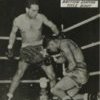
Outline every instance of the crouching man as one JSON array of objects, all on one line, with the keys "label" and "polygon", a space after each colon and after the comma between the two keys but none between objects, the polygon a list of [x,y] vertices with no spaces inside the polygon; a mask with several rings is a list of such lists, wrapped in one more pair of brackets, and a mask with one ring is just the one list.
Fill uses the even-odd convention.
[{"label": "crouching man", "polygon": [[61,56],[60,56],[56,58],[54,58],[54,60],[56,63],[60,63],[62,64],[66,62],[66,61],[68,62],[68,66],[66,68],[66,72],[64,76],[51,90],[52,94],[56,95],[58,97],[62,100],[84,100],[83,97],[84,97],[83,95],[79,95],[77,94],[80,89],[84,83],[85,84],[88,80],[88,75],[85,60],[84,62],[84,57],[81,50],[80,49],[76,43],[69,39],[60,39],[53,37],[51,38],[46,41],[47,45],[47,51],[51,53],[57,52],[59,51]]}]

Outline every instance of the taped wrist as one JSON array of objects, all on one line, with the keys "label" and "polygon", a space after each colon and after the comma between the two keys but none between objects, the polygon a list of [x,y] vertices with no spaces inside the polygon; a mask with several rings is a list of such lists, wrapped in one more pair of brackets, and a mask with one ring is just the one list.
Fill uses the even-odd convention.
[{"label": "taped wrist", "polygon": [[7,95],[9,98],[13,98],[13,94],[9,93]]},{"label": "taped wrist", "polygon": [[7,48],[10,49],[12,49],[13,46],[9,44]]}]

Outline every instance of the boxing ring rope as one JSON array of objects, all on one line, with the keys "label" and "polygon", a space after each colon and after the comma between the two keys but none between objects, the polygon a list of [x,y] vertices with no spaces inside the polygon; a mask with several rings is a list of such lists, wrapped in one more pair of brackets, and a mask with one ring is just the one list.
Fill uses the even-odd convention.
[{"label": "boxing ring rope", "polygon": [[95,71],[97,72],[90,72],[89,75],[91,76],[100,75],[100,71]]},{"label": "boxing ring rope", "polygon": [[[43,78],[36,80],[21,80],[20,83],[25,83],[23,84],[30,83],[38,83],[42,82],[42,80]],[[13,81],[11,80],[0,80],[0,84],[2,84],[11,83]],[[89,76],[90,75],[91,76],[98,75],[99,74],[100,76],[100,72],[98,71],[94,72],[90,72]],[[45,81],[49,82],[49,80],[45,78]]]},{"label": "boxing ring rope", "polygon": [[[24,80],[20,81],[20,83],[40,83],[40,81],[38,80]],[[0,80],[0,84],[9,83],[13,82],[10,80]]]},{"label": "boxing ring rope", "polygon": [[[9,37],[6,37],[2,36],[1,35],[0,40],[9,40]],[[17,37],[16,40],[22,40],[22,38],[21,37]]]},{"label": "boxing ring rope", "polygon": [[[42,81],[43,78],[36,80],[21,80],[20,83],[23,83],[25,84],[28,83],[26,84],[31,83],[42,83],[40,82],[44,81],[43,79]],[[0,80],[0,84],[4,84],[11,83],[13,81],[11,80]],[[89,75],[90,76],[98,75],[99,74],[100,76],[100,72],[98,71],[94,72],[90,72]],[[49,80],[45,78],[45,80],[45,82],[49,82]]]},{"label": "boxing ring rope", "polygon": [[[62,32],[67,32],[71,30],[81,26],[90,22],[100,17],[100,14],[98,14],[94,16],[83,21],[72,26],[62,30]],[[22,80],[19,82],[24,83],[42,83],[44,81],[45,82],[49,82],[49,80],[45,78],[45,81],[41,79],[37,80]],[[100,45],[100,41],[96,42],[95,42],[81,47],[82,50],[89,49],[87,48],[93,47],[99,45]],[[95,71],[97,72],[90,72],[89,75],[92,76],[96,75],[100,75],[100,71]],[[7,83],[11,83],[11,80],[0,80],[0,84],[3,83],[1,84]],[[9,37],[2,37],[1,35],[0,40],[9,40]],[[6,57],[0,57],[0,60],[8,60],[8,58]],[[17,36],[16,40],[22,40],[22,38],[18,37]],[[20,58],[18,57],[13,58],[17,60]],[[56,56],[58,56],[57,54]]]},{"label": "boxing ring rope", "polygon": [[94,16],[83,21],[76,24],[72,26],[62,30],[62,32],[67,32],[71,30],[81,26],[90,22],[100,17],[100,14],[98,14]]},{"label": "boxing ring rope", "polygon": [[[82,50],[89,49],[87,48],[93,47],[99,45],[100,45],[100,41],[96,42],[95,42],[81,47]],[[8,58],[3,56],[1,58],[0,56],[0,60],[8,60]],[[18,60],[19,60],[19,57],[16,57],[13,59]],[[59,54],[56,55],[52,57],[60,56],[59,55]]]},{"label": "boxing ring rope", "polygon": [[88,45],[84,46],[81,47],[82,50],[87,49],[91,47],[93,47],[99,45],[100,45],[100,41],[96,42],[95,42]]},{"label": "boxing ring rope", "polygon": [[[74,25],[72,25],[72,26],[62,30],[62,32],[67,32],[81,26],[95,20],[99,18],[100,16],[100,14],[98,14],[85,20]],[[0,40],[9,40],[9,37],[6,37],[2,36],[1,35]],[[18,37],[17,36],[16,40],[22,40],[22,38]]]},{"label": "boxing ring rope", "polygon": [[[26,83],[24,84],[29,83],[38,83],[45,82],[49,82],[49,80],[44,77],[41,78],[36,80],[21,80],[20,83]],[[13,81],[11,80],[0,80],[0,84],[6,83],[4,84],[8,83],[11,83]]]}]

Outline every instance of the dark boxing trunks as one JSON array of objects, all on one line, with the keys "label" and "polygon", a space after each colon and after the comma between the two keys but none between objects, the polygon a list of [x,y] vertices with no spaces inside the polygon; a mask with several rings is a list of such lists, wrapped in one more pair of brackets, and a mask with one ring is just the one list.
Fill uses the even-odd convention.
[{"label": "dark boxing trunks", "polygon": [[41,53],[39,53],[43,50],[42,46],[27,46],[22,48],[21,47],[20,54],[20,59],[23,60],[28,63],[41,63],[43,61],[43,57]]}]

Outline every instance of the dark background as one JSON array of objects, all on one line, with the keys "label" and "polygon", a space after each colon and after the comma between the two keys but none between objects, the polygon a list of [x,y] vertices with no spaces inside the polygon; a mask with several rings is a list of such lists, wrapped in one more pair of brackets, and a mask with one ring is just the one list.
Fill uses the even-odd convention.
[{"label": "dark background", "polygon": [[[60,8],[60,4],[59,0],[43,0],[39,1],[40,8],[40,12],[44,14],[58,26],[59,30],[61,29],[61,24],[64,24],[64,28],[66,28],[84,20],[93,16],[94,16],[99,13],[99,9],[95,8],[88,8],[90,9],[84,8],[81,9],[77,8]],[[26,0],[0,0],[0,36],[9,36],[11,30],[12,24],[13,19],[19,15],[25,12],[25,4]],[[76,42],[79,46],[79,47],[95,42],[99,41],[99,19],[97,19],[84,25],[80,27],[70,31],[66,33],[66,38],[69,38]],[[30,100],[37,97],[39,93],[39,88],[38,84],[20,84],[19,89],[18,87],[15,93],[15,99],[13,100]],[[85,59],[88,65],[88,71],[91,72],[98,71],[99,69],[99,46],[95,46],[82,51],[84,52]],[[17,61],[12,60],[10,61],[0,60],[0,79],[12,79],[12,77],[17,69]],[[38,67],[34,65],[31,65],[24,75],[23,79],[37,79],[41,77],[41,76],[45,76],[44,72]],[[82,92],[91,92],[98,91],[99,87],[99,76],[97,75],[95,76],[90,77],[88,83],[83,87]],[[8,40],[6,41],[0,40],[0,56],[4,56],[5,55],[6,47],[7,49]],[[9,84],[0,84],[0,97],[3,95],[5,95],[9,88]],[[21,42],[20,41],[16,41],[14,49],[15,51],[14,51],[16,55],[19,55],[19,51]],[[43,30],[43,34],[48,35],[50,34],[50,30],[46,27],[44,26]],[[61,72],[60,71],[61,67],[57,68],[57,75],[59,74],[60,76]],[[19,31],[17,35],[20,36]]]}]

